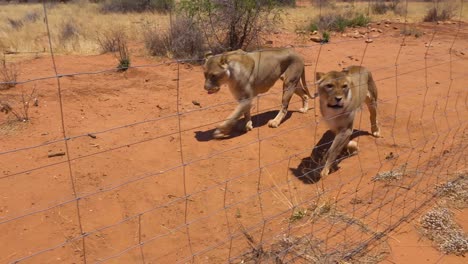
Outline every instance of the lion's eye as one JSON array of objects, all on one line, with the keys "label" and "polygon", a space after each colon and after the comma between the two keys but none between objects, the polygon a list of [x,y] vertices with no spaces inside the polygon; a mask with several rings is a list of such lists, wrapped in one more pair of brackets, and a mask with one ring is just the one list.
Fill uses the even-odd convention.
[{"label": "lion's eye", "polygon": [[342,89],[347,90],[348,89],[348,85],[346,84],[345,83],[342,87]]},{"label": "lion's eye", "polygon": [[328,84],[326,86],[325,84],[325,88],[328,90],[331,90],[333,88],[333,84]]}]

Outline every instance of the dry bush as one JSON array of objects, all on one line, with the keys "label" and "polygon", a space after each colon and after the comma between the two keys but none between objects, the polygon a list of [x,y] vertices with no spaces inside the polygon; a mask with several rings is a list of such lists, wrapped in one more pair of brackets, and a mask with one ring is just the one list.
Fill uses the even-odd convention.
[{"label": "dry bush", "polygon": [[235,1],[219,0],[194,1],[188,0],[181,0],[179,4],[180,9],[185,16],[194,20],[202,31],[206,39],[207,44],[214,53],[230,50],[254,48],[258,47],[264,34],[270,32],[277,24],[280,20],[280,11],[277,7],[277,2],[273,0],[264,0],[260,1],[252,0],[239,0]]},{"label": "dry bush", "polygon": [[205,39],[203,33],[192,19],[182,16],[178,16],[173,22],[170,29],[166,31],[162,31],[148,26],[144,29],[144,38],[145,46],[149,53],[154,56],[171,56],[177,59],[192,59],[197,60],[202,58],[205,50]]},{"label": "dry bush", "polygon": [[319,16],[310,22],[309,29],[312,31],[316,30],[325,31],[335,31],[342,32],[348,27],[365,27],[370,22],[370,18],[362,13],[350,11],[341,13],[337,12],[328,12]]},{"label": "dry bush", "polygon": [[65,21],[63,22],[60,27],[59,31],[59,35],[58,35],[60,42],[66,42],[72,40],[76,40],[79,36],[79,29],[75,21],[70,19],[71,20]]},{"label": "dry bush", "polygon": [[384,0],[380,0],[371,4],[371,8],[374,14],[384,14],[388,12],[390,8],[389,4],[388,6]]},{"label": "dry bush", "polygon": [[184,17],[177,17],[175,21],[172,24],[170,31],[170,39],[171,51],[174,58],[180,59],[184,58],[189,59],[199,59],[203,58],[204,53],[205,49],[204,45],[205,41],[202,31],[199,28],[191,19]]},{"label": "dry bush", "polygon": [[118,72],[119,71],[125,71],[129,68],[131,64],[129,51],[128,50],[128,46],[127,39],[128,38],[125,37],[118,39],[117,44],[118,55],[117,56],[119,63],[117,67]]},{"label": "dry bush", "polygon": [[431,22],[448,20],[454,17],[455,16],[455,12],[458,8],[455,2],[451,1],[447,1],[447,2],[438,3],[433,6],[433,7],[429,9],[423,19],[424,22]]},{"label": "dry bush", "polygon": [[107,30],[106,30],[96,38],[99,44],[100,49],[102,53],[114,52],[118,51],[119,45],[126,37],[123,29],[119,27],[111,29]]},{"label": "dry bush", "polygon": [[34,23],[35,22],[41,18],[41,12],[37,10],[35,11],[31,11],[27,12],[23,19],[23,21],[30,23]]},{"label": "dry bush", "polygon": [[175,4],[175,0],[107,0],[102,3],[101,10],[103,12],[116,12],[120,13],[135,12],[154,11],[161,12],[165,12],[169,11],[173,8]]},{"label": "dry bush", "polygon": [[19,74],[19,72],[17,68],[14,64],[7,64],[5,59],[3,58],[0,62],[0,82],[2,82],[2,84],[0,84],[0,90],[3,90],[12,88],[16,86],[16,84]]},{"label": "dry bush", "polygon": [[168,56],[170,48],[170,41],[168,33],[159,29],[153,28],[148,26],[144,29],[143,34],[145,47],[151,56]]},{"label": "dry bush", "polygon": [[23,21],[20,19],[15,19],[7,18],[8,22],[12,29],[13,28],[15,30],[20,30],[24,25]]},{"label": "dry bush", "polygon": [[17,121],[24,122],[28,121],[30,118],[29,113],[29,109],[32,104],[36,105],[37,100],[36,89],[34,88],[31,92],[30,94],[25,94],[23,90],[20,101],[19,102],[20,107],[12,107],[8,102],[4,102],[0,101],[0,112],[2,112],[6,114],[10,114],[10,113],[14,116]]}]

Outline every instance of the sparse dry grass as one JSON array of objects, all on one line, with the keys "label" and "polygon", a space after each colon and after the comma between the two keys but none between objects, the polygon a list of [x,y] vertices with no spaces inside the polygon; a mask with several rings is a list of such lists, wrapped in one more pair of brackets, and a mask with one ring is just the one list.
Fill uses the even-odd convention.
[{"label": "sparse dry grass", "polygon": [[[100,13],[98,4],[86,3],[72,3],[55,5],[48,9],[48,16],[52,37],[53,45],[56,51],[60,53],[93,54],[101,53],[101,48],[99,44],[99,40],[103,33],[115,28],[122,28],[127,36],[131,39],[138,41],[143,39],[142,32],[142,24],[149,23],[156,27],[168,28],[169,22],[169,14],[155,14],[150,12],[118,14],[119,13]],[[32,52],[43,52],[48,50],[47,35],[45,24],[43,22],[44,13],[41,4],[33,4],[23,5],[11,4],[9,5],[2,5],[0,11],[0,52],[7,51]],[[23,25],[20,29],[14,29],[10,24],[8,19],[12,19],[16,21],[22,21]],[[72,33],[73,38],[67,40],[67,43],[63,44],[63,34],[68,31]],[[63,28],[70,22],[72,27]],[[75,30],[70,31],[73,27]]]},{"label": "sparse dry grass", "polygon": [[[95,54],[102,52],[98,41],[104,32],[115,27],[123,28],[130,39],[137,41],[144,41],[143,25],[149,24],[154,28],[167,29],[169,25],[169,14],[161,14],[148,12],[138,13],[101,13],[98,4],[88,3],[84,0],[73,3],[50,5],[48,9],[48,15],[54,47],[60,53]],[[42,5],[38,4],[11,4],[0,7],[0,52],[7,50],[12,51],[44,52],[48,50],[47,36]],[[308,2],[298,7],[282,7],[287,19],[283,19],[284,24],[282,28],[292,32],[299,26],[305,26],[320,13],[320,9]],[[428,9],[435,4],[428,2],[409,2],[408,7],[408,22],[421,22]],[[350,3],[339,2],[322,7],[322,12],[324,13],[338,9],[342,11],[351,10],[367,14],[369,2],[357,2],[353,5]],[[73,23],[74,32],[72,39],[63,44],[64,23]],[[404,18],[392,11],[382,15],[371,14],[371,19],[376,22],[385,19]],[[463,8],[462,20],[468,20],[468,8]],[[454,18],[458,19],[459,15],[458,10]]]},{"label": "sparse dry grass", "polygon": [[436,207],[420,217],[419,224],[419,229],[423,235],[434,242],[443,253],[448,254],[453,254],[463,256],[468,252],[468,237],[457,223],[453,219],[453,213],[448,208],[442,207]]}]

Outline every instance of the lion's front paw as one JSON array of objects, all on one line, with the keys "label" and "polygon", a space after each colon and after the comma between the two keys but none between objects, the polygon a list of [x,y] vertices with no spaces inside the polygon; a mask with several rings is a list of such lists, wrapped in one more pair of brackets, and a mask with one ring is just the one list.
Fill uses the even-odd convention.
[{"label": "lion's front paw", "polygon": [[381,137],[380,134],[380,130],[378,126],[372,126],[371,131],[372,129],[372,135],[375,137]]},{"label": "lion's front paw", "polygon": [[213,134],[213,138],[217,139],[221,139],[229,137],[229,135],[224,133],[219,129],[216,129]]},{"label": "lion's front paw", "polygon": [[373,136],[378,138],[381,137],[380,132],[380,130],[375,130],[377,131],[373,131],[372,134]]},{"label": "lion's front paw", "polygon": [[300,108],[299,111],[301,113],[305,113],[309,110],[308,109],[307,107],[302,107],[304,108]]},{"label": "lion's front paw", "polygon": [[349,141],[348,145],[347,146],[347,150],[350,155],[353,155],[357,153],[358,151],[358,147],[357,142],[353,141]]},{"label": "lion's front paw", "polygon": [[251,131],[253,129],[253,125],[252,121],[248,121],[245,126],[245,131]]},{"label": "lion's front paw", "polygon": [[269,127],[273,128],[277,128],[279,126],[280,122],[274,119],[270,119],[272,120],[269,120],[268,125]]},{"label": "lion's front paw", "polygon": [[323,168],[320,174],[321,177],[324,177],[328,175],[330,170],[329,168]]}]

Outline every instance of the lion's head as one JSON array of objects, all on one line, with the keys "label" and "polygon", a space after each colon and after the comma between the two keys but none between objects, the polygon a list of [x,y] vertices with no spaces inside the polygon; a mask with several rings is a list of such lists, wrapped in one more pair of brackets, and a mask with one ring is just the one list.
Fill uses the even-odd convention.
[{"label": "lion's head", "polygon": [[226,56],[222,55],[217,55],[213,56],[210,52],[205,55],[204,73],[205,79],[204,89],[210,94],[218,92],[220,90],[220,86],[226,82],[229,76],[229,72],[227,63]]},{"label": "lion's head", "polygon": [[340,109],[344,107],[350,101],[351,97],[351,79],[346,72],[330,71],[332,72],[324,73],[317,72],[316,77],[318,88],[319,95],[322,100],[326,101],[327,107],[335,109]]}]

